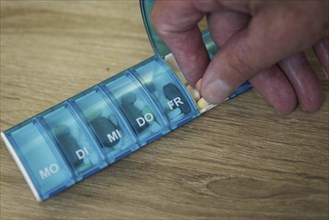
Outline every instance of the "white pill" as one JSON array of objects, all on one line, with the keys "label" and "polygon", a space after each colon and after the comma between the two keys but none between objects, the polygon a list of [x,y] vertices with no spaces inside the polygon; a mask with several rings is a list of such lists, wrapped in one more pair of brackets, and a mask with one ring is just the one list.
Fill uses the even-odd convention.
[{"label": "white pill", "polygon": [[72,128],[71,127],[70,132],[73,137],[75,137],[75,139],[79,140],[81,135],[81,130],[76,128]]},{"label": "white pill", "polygon": [[142,140],[146,139],[147,138],[151,135],[151,132],[147,131],[143,131],[145,132],[139,134],[139,138]]},{"label": "white pill", "polygon": [[177,108],[173,110],[168,113],[169,120],[170,118],[171,120],[175,118],[181,114],[181,112],[182,114],[181,109]]},{"label": "white pill", "polygon": [[92,155],[91,153],[89,157],[90,159],[92,164],[96,164],[99,163],[99,158],[97,154],[96,153],[92,153]]},{"label": "white pill", "polygon": [[78,144],[81,148],[88,147],[89,147],[89,143],[84,139],[76,139],[76,140]]},{"label": "white pill", "polygon": [[161,128],[161,126],[156,122],[155,122],[151,124],[149,128],[148,128],[150,132],[154,133],[158,132]]},{"label": "white pill", "polygon": [[197,104],[199,108],[199,109],[203,109],[207,107],[207,106],[210,104],[203,99],[202,97],[197,103]]},{"label": "white pill", "polygon": [[116,145],[115,144],[113,148],[117,150],[121,149],[121,141],[119,141]]},{"label": "white pill", "polygon": [[91,162],[89,157],[84,157],[83,159],[83,163],[86,164],[90,164],[90,162]]},{"label": "white pill", "polygon": [[188,86],[186,86],[187,89],[190,94],[193,98],[194,100],[198,101],[200,99],[200,95],[198,91],[190,86],[189,84]]},{"label": "white pill", "polygon": [[139,99],[138,99],[133,103],[134,107],[135,107],[140,110],[141,110],[145,107],[146,103]]},{"label": "white pill", "polygon": [[91,110],[87,110],[85,113],[87,120],[90,121],[98,117],[102,114],[102,110],[100,109],[89,109]]},{"label": "white pill", "polygon": [[118,122],[114,114],[111,114],[108,118],[114,125],[118,127],[118,125],[119,127]]},{"label": "white pill", "polygon": [[[112,158],[116,156],[120,153],[120,150],[113,150],[111,151],[107,154],[109,158]],[[114,160],[109,161],[112,162],[114,162]]]},{"label": "white pill", "polygon": [[100,116],[107,118],[109,114],[108,110],[106,108],[101,112]]}]

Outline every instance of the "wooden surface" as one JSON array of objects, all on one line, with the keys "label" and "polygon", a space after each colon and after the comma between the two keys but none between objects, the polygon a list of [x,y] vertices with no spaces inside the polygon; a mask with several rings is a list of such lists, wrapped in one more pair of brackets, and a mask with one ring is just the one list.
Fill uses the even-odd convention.
[{"label": "wooden surface", "polygon": [[[45,202],[37,203],[12,158],[1,141],[1,219],[191,219],[223,219],[236,218],[259,219],[328,219],[328,130],[328,97],[318,113],[310,114],[302,112],[300,108],[288,116],[279,115],[253,90],[212,110],[205,115],[96,174]],[[1,131],[6,129],[111,76],[151,56],[152,51],[145,32],[137,1],[1,1]],[[321,80],[327,97],[329,88],[328,81]],[[320,74],[321,68],[316,62],[315,57],[310,58]]]}]

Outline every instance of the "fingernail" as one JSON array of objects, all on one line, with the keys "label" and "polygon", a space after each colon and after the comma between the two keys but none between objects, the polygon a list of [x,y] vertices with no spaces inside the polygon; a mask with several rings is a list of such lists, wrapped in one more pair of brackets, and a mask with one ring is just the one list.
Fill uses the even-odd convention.
[{"label": "fingernail", "polygon": [[322,67],[322,69],[324,73],[326,79],[329,80],[329,72],[327,71],[326,70],[326,69]]},{"label": "fingernail", "polygon": [[196,88],[199,92],[201,88],[201,86],[202,78],[201,78],[197,81],[196,86]]},{"label": "fingernail", "polygon": [[233,88],[224,81],[219,79],[216,79],[216,80],[207,85],[202,93],[203,98],[208,102],[214,104],[218,104],[224,101],[230,93],[232,89]]}]

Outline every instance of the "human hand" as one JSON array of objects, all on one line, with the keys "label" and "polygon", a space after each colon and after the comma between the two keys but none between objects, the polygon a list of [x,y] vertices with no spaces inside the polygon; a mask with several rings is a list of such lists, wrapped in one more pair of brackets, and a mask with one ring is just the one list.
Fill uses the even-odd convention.
[{"label": "human hand", "polygon": [[[313,112],[319,108],[323,100],[323,95],[317,75],[308,62],[303,50],[309,47],[313,48],[319,60],[323,66],[326,78],[329,79],[329,21],[328,14],[329,2],[325,0],[299,1],[269,1],[255,0],[251,1],[243,0],[238,1],[216,0],[191,1],[156,1],[151,16],[155,29],[171,50],[184,74],[192,86],[196,86],[205,100],[214,104],[220,103],[242,83],[249,80],[253,85],[269,102],[280,113],[287,114],[294,110],[298,102],[305,111]],[[210,32],[216,44],[221,48],[212,61],[209,60],[206,49],[202,41],[201,33],[197,24],[206,15]]]}]

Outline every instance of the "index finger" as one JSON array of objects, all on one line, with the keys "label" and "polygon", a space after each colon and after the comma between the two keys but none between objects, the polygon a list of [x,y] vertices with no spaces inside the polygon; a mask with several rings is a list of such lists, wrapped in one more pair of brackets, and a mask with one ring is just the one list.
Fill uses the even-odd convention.
[{"label": "index finger", "polygon": [[201,12],[193,5],[193,1],[156,1],[156,2],[152,11],[151,18],[156,31],[171,50],[177,62],[188,81],[193,86],[195,86],[196,82],[201,78],[209,63],[209,59],[207,51],[202,39],[201,31],[198,27],[198,22],[204,17],[205,13]]}]

